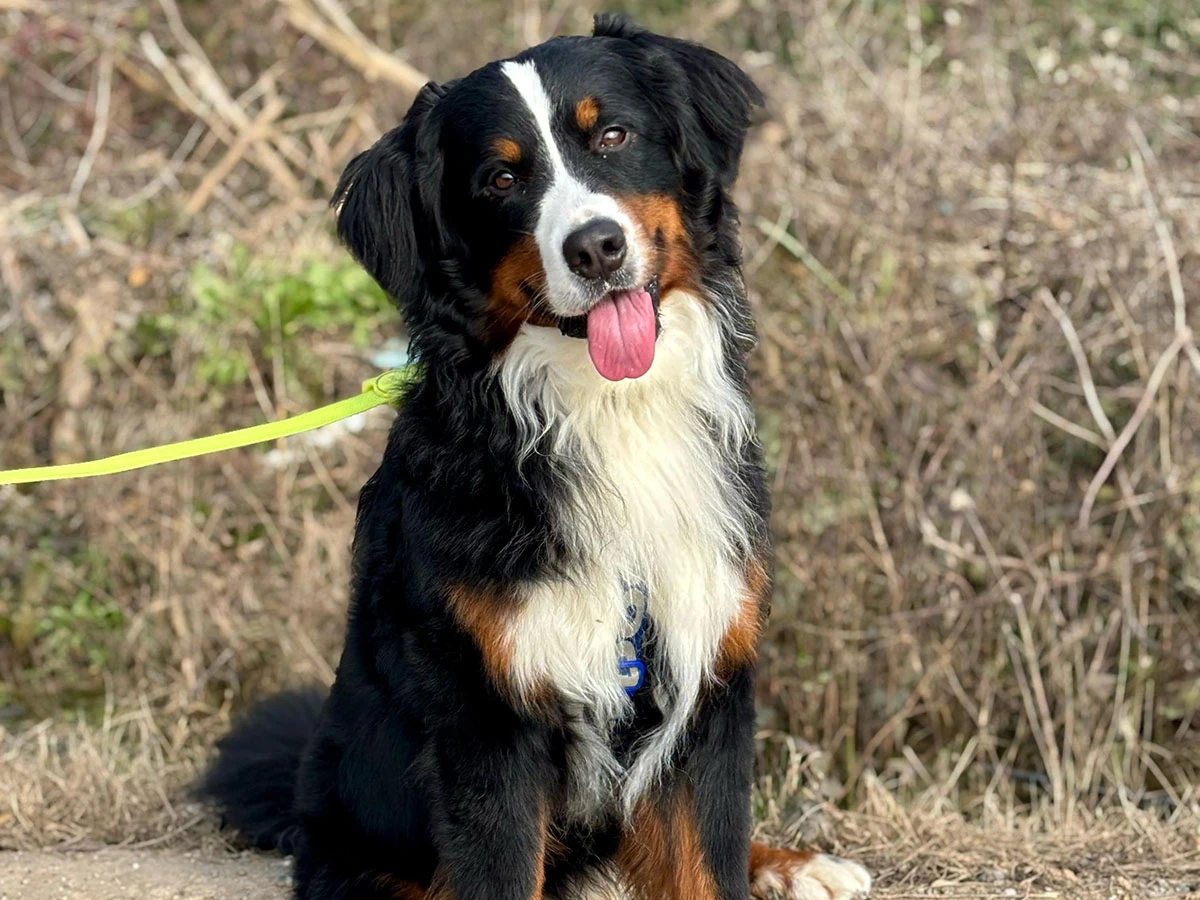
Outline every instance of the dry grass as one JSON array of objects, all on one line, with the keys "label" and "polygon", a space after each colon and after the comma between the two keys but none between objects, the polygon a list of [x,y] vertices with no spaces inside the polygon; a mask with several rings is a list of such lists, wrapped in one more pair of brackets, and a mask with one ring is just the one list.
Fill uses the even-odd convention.
[{"label": "dry grass", "polygon": [[1067,823],[1079,803],[1156,799],[1175,808],[1194,802],[1197,627],[1197,375],[1184,285],[1200,274],[1195,118],[1182,128],[1152,71],[1137,67],[1135,84],[1114,84],[1103,57],[1044,65],[1047,22],[1024,23],[1016,4],[992,20],[942,30],[939,75],[920,74],[934,35],[911,31],[907,70],[877,73],[867,67],[872,38],[818,13],[806,21],[793,53],[823,79],[797,103],[793,79],[772,72],[766,79],[793,125],[768,131],[753,157],[746,191],[783,207],[754,220],[788,254],[751,252],[761,299],[763,392],[779,416],[776,497],[781,560],[779,636],[776,693],[785,731],[820,725],[820,744],[838,748],[850,783],[870,768],[898,787],[951,782],[976,797],[1015,775]]},{"label": "dry grass", "polygon": [[[753,6],[646,4],[643,19],[716,44],[738,57],[769,93],[769,111],[749,148],[741,187],[748,276],[763,338],[754,364],[762,430],[771,461],[779,558],[776,612],[764,658],[761,712],[764,828],[781,836],[837,818],[837,839],[866,849],[894,885],[979,876],[989,866],[1033,865],[1045,890],[1120,888],[1102,859],[1194,875],[1200,759],[1200,352],[1191,331],[1200,319],[1200,19],[1187,3],[920,3],[773,0]],[[351,390],[373,367],[345,330],[302,320],[296,333],[207,314],[197,298],[197,261],[238,284],[230,249],[243,244],[287,273],[336,256],[323,203],[345,159],[400,117],[420,71],[446,78],[555,31],[584,31],[589,10],[575,3],[472,3],[451,21],[438,4],[272,0],[236,4],[35,1],[0,4],[1,55],[14,77],[0,83],[0,456],[5,466],[110,453],[286,414]],[[295,443],[281,460],[254,450],[96,482],[0,490],[0,723],[0,847],[209,840],[211,826],[179,792],[234,709],[281,683],[330,679],[341,626],[354,495],[379,455],[386,415],[330,444]],[[236,359],[228,385],[203,374]]]}]

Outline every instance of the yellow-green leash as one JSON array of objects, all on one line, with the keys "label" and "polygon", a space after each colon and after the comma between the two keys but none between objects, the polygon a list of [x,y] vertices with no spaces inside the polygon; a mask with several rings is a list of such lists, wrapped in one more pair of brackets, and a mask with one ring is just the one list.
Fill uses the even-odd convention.
[{"label": "yellow-green leash", "polygon": [[289,418],[214,435],[130,452],[95,460],[76,463],[0,471],[0,485],[20,484],[92,477],[126,472],[159,464],[237,448],[287,437],[322,427],[385,404],[399,406],[405,392],[415,379],[417,366],[410,366],[404,369],[390,370],[364,382],[360,394]]}]

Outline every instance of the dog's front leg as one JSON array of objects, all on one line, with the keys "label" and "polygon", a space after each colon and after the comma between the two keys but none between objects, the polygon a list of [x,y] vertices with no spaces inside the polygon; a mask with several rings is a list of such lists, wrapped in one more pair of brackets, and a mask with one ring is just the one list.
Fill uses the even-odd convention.
[{"label": "dog's front leg", "polygon": [[547,800],[552,774],[547,736],[536,726],[511,720],[501,723],[490,720],[458,723],[461,727],[441,733],[432,750],[436,792],[431,803],[434,837],[439,863],[430,897],[451,897],[455,900],[542,900],[549,810]]},{"label": "dog's front leg", "polygon": [[748,669],[712,691],[698,715],[683,766],[665,777],[661,790],[652,790],[639,800],[621,839],[618,861],[638,900],[746,900],[749,896],[749,859],[751,822],[750,795],[753,767],[753,676]]},{"label": "dog's front leg", "polygon": [[749,664],[729,675],[726,684],[709,698],[709,713],[700,716],[692,752],[683,767],[690,785],[707,869],[711,873],[716,897],[724,900],[751,898],[755,900],[850,900],[867,895],[872,881],[864,868],[857,863],[809,850],[778,849],[751,842],[750,796],[753,773],[753,672]]}]

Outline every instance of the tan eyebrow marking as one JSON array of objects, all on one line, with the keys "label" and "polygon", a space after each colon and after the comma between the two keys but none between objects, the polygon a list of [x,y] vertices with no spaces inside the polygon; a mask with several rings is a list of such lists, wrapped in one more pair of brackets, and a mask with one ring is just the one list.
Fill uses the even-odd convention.
[{"label": "tan eyebrow marking", "polygon": [[599,113],[599,107],[597,101],[592,96],[588,96],[581,99],[577,104],[575,108],[575,116],[578,126],[584,131],[590,131],[595,125],[598,119]]},{"label": "tan eyebrow marking", "polygon": [[511,164],[515,164],[521,160],[521,149],[517,142],[508,137],[501,137],[493,141],[492,147],[501,160]]}]

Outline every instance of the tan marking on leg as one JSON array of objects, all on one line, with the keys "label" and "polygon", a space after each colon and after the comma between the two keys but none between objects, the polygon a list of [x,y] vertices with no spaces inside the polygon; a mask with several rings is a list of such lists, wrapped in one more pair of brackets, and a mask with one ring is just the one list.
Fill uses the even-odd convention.
[{"label": "tan marking on leg", "polygon": [[530,900],[543,900],[545,884],[546,866],[549,843],[550,814],[548,804],[544,801],[540,805],[539,818],[538,847],[533,862],[535,887]]},{"label": "tan marking on leg", "polygon": [[630,825],[622,837],[617,860],[638,900],[716,900],[717,892],[715,882],[704,859],[693,804],[681,794],[676,794],[664,808],[644,799],[635,808]]},{"label": "tan marking on leg", "polygon": [[374,887],[382,892],[386,892],[394,900],[451,900],[448,892],[439,890],[432,885],[426,888],[414,882],[400,880],[391,874],[384,873],[377,876],[374,880]]},{"label": "tan marking on leg", "polygon": [[[402,881],[387,873],[376,876],[375,885],[380,890],[389,891],[394,900],[452,900],[453,896],[449,888],[448,877],[444,867],[439,867],[426,889],[413,882]],[[548,811],[543,807],[538,850],[533,861],[535,867],[534,878],[534,888],[529,896],[529,900],[543,900],[544,896],[547,850],[549,836],[548,819]]]},{"label": "tan marking on leg", "polygon": [[865,868],[857,863],[809,850],[795,850],[769,847],[760,843],[752,843],[750,851],[750,880],[751,896],[757,900],[852,900],[866,895],[870,888],[871,879]]},{"label": "tan marking on leg", "polygon": [[511,676],[512,654],[510,631],[512,620],[519,612],[521,600],[503,591],[488,591],[458,585],[449,587],[446,592],[449,607],[457,623],[473,640],[481,654],[486,674],[496,688],[513,706],[541,716],[550,716],[554,703],[554,694],[548,685],[539,684],[519,691]]},{"label": "tan marking on leg", "polygon": [[450,608],[460,626],[469,634],[480,651],[487,674],[498,687],[507,688],[511,661],[511,651],[508,635],[508,627],[516,600],[503,594],[496,594],[460,586],[453,586],[446,591]]}]

